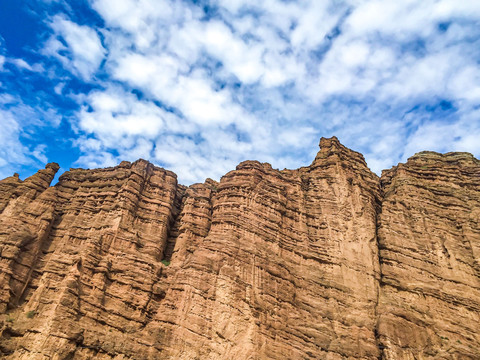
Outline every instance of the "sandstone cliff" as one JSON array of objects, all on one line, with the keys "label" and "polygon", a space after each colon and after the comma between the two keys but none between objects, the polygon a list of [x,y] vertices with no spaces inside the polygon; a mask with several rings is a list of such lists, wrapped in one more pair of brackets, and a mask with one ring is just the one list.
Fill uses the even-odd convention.
[{"label": "sandstone cliff", "polygon": [[380,341],[385,347],[385,358],[413,359],[418,358],[447,359],[480,359],[480,162],[469,153],[453,153],[441,154],[430,152],[422,152],[410,158],[406,164],[401,164],[383,173],[381,179],[383,195],[382,210],[379,216],[378,232],[382,280],[378,309],[378,332]]},{"label": "sandstone cliff", "polygon": [[346,148],[335,138],[321,139],[319,152],[311,165],[297,170],[274,170],[270,165],[252,161],[243,162],[217,182],[210,180],[187,187],[177,184],[176,175],[144,161],[124,162],[113,168],[89,170],[73,169],[63,174],[55,186],[49,186],[59,166],[53,163],[24,181],[15,176],[0,181],[0,331],[0,356],[10,359],[480,359],[480,162],[468,153],[420,153],[382,174],[381,179],[369,170],[362,155]]}]

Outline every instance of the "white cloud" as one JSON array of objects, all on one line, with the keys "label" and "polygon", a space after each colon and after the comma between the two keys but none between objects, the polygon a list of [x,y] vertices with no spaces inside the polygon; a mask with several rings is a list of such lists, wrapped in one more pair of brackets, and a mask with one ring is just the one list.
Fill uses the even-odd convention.
[{"label": "white cloud", "polygon": [[63,82],[59,82],[56,86],[55,84],[54,91],[57,95],[61,95],[65,86],[65,83]]},{"label": "white cloud", "polygon": [[312,1],[307,3],[303,11],[298,11],[298,16],[296,16],[295,21],[297,25],[291,34],[291,42],[294,48],[301,49],[313,49],[322,43],[329,32],[334,28],[338,21],[341,14],[336,11],[330,11],[329,7],[333,4],[326,1]]},{"label": "white cloud", "polygon": [[340,51],[340,60],[347,68],[356,67],[364,65],[367,60],[369,56],[370,51],[370,47],[362,41],[357,41],[344,45]]},{"label": "white cloud", "polygon": [[462,116],[458,121],[452,123],[450,122],[431,120],[421,125],[409,139],[405,147],[405,151],[408,157],[416,153],[427,149],[433,151],[441,152],[460,151],[466,151],[477,155],[480,154],[480,142],[477,140],[480,139],[480,111],[476,110]]},{"label": "white cloud", "polygon": [[407,0],[400,2],[392,0],[373,0],[371,1],[365,1],[356,7],[346,22],[347,29],[358,36],[374,32],[378,32],[385,36],[392,35],[402,40],[410,37],[427,36],[431,35],[434,30],[435,20],[434,13],[439,3],[434,0],[427,0],[420,3],[414,0]]},{"label": "white cloud", "polygon": [[84,155],[80,156],[76,163],[84,167],[89,168],[109,167],[118,165],[119,163],[117,158],[110,153],[105,151],[103,152],[92,152],[87,148]]},{"label": "white cloud", "polygon": [[223,22],[213,21],[208,23],[202,33],[199,35],[205,49],[207,51],[218,59],[220,59],[229,72],[233,74],[243,83],[249,84],[258,81],[264,71],[261,60],[263,49],[254,43],[252,44],[247,44],[242,40],[234,35],[228,27]]},{"label": "white cloud", "polygon": [[[91,119],[105,119],[114,109],[101,110],[90,97],[93,113],[82,112],[82,126],[102,140],[102,146],[108,147],[111,142],[103,135],[114,119],[122,136],[133,136],[156,141],[154,153],[157,159],[175,168],[189,169],[189,179],[207,172],[202,167],[219,160],[219,154],[227,156],[224,166],[245,156],[276,160],[294,166],[293,157],[283,154],[282,147],[310,152],[305,146],[316,142],[319,135],[326,132],[337,133],[350,145],[365,152],[375,171],[394,163],[410,148],[406,145],[412,135],[405,127],[417,126],[402,113],[419,101],[431,102],[442,98],[472,102],[478,100],[478,53],[466,51],[462,41],[469,34],[464,26],[452,23],[444,31],[438,28],[440,21],[452,21],[452,17],[475,17],[476,5],[457,6],[451,1],[402,2],[392,1],[330,2],[307,1],[289,2],[270,0],[264,2],[244,1],[217,1],[220,16],[204,21],[200,8],[190,4],[162,2],[157,9],[151,1],[121,1],[118,5],[106,0],[96,0],[91,3],[111,28],[103,31],[109,51],[106,67],[115,79],[129,87],[141,90],[149,99],[159,101],[182,115],[168,120],[152,134],[145,134],[141,122],[137,132],[121,122],[122,116],[110,117],[102,125]],[[130,108],[146,101],[132,98]],[[337,112],[332,112],[331,99],[338,101]],[[105,97],[102,101],[104,107],[113,106]],[[233,87],[236,82],[241,84],[240,90]],[[288,101],[303,102],[292,106]]]},{"label": "white cloud", "polygon": [[[217,177],[234,167],[237,162],[250,158],[272,162],[274,167],[299,167],[312,161],[319,136],[336,135],[347,145],[364,153],[372,169],[377,172],[396,163],[423,147],[435,150],[468,149],[480,154],[474,138],[478,133],[478,119],[473,115],[480,99],[480,31],[476,25],[480,19],[480,5],[473,1],[437,0],[414,1],[374,0],[317,1],[313,0],[286,1],[280,0],[214,0],[197,6],[195,2],[156,0],[89,0],[90,5],[104,21],[103,28],[78,24],[61,15],[53,16],[50,26],[54,33],[44,45],[44,54],[57,59],[67,70],[92,86],[88,91],[74,94],[66,79],[61,79],[53,91],[59,95],[68,95],[79,103],[80,108],[74,115],[72,122],[78,134],[77,145],[82,153],[77,163],[83,166],[113,165],[124,159],[149,158],[177,172],[183,182],[201,181],[206,177]],[[34,69],[33,62],[15,58],[15,66],[25,70]],[[443,99],[450,109],[438,110]],[[208,5],[214,12],[206,14],[203,5]],[[44,153],[39,147],[38,158]]]},{"label": "white cloud", "polygon": [[55,33],[46,43],[44,47],[43,52],[47,55],[56,57],[67,69],[79,75],[85,80],[89,80],[99,67],[106,53],[101,43],[99,36],[95,30],[85,25],[81,26],[67,19],[63,16],[57,14],[50,25]]},{"label": "white cloud", "polygon": [[170,55],[165,54],[159,55],[154,54],[146,55],[125,51],[122,57],[116,59],[109,64],[113,77],[131,84],[133,86],[148,90],[160,97],[171,93],[171,87],[175,86],[176,80],[180,73],[186,72],[189,68],[183,63],[182,59],[178,59]]},{"label": "white cloud", "polygon": [[46,155],[45,154],[46,148],[47,150],[47,145],[45,144],[39,144],[34,148],[32,152],[32,156],[42,163],[45,164],[48,162],[48,159]]},{"label": "white cloud", "polygon": [[138,100],[134,94],[125,92],[124,90],[118,87],[110,87],[103,91],[93,91],[87,96],[85,104],[77,115],[79,120],[78,127],[87,134],[95,134],[105,147],[115,148],[120,145],[122,141],[128,143],[128,138],[138,136],[151,139],[157,137],[161,131],[167,129],[167,122],[171,123],[175,121],[175,116],[157,106],[151,102]]},{"label": "white cloud", "polygon": [[212,142],[208,140],[198,143],[187,137],[171,135],[158,140],[155,147],[154,159],[180,175],[181,182],[191,183],[201,181],[208,177],[219,179],[223,175],[234,167],[240,161],[245,159],[240,157],[238,152],[234,152],[229,157],[224,156],[226,150],[223,145],[229,147],[236,143],[236,140],[228,139],[233,141],[229,143],[224,143],[218,137],[228,138],[228,135],[221,132],[216,132],[216,141]]},{"label": "white cloud", "polygon": [[234,103],[228,90],[224,89],[216,90],[213,82],[203,70],[199,70],[186,74],[187,66],[182,67],[182,62],[168,55],[160,56],[147,56],[133,53],[126,53],[117,63],[112,65],[114,78],[128,82],[132,87],[138,88],[170,106],[177,108],[189,120],[199,125],[209,126],[213,124],[226,125],[234,122],[240,127],[250,126],[250,116],[244,112],[240,106]]},{"label": "white cloud", "polygon": [[24,71],[26,70],[30,72],[42,72],[45,70],[42,64],[40,63],[35,63],[32,65],[30,64],[22,58],[8,57],[0,55],[0,71],[9,71],[3,67],[5,64],[9,64],[13,65],[16,69],[20,71]]},{"label": "white cloud", "polygon": [[120,30],[123,34],[127,34],[138,49],[142,51],[155,47],[164,42],[168,35],[168,25],[175,24],[183,18],[192,18],[193,16],[191,7],[184,6],[181,2],[174,2],[163,0],[91,0],[92,8],[96,10],[104,19],[108,25]]},{"label": "white cloud", "polygon": [[21,69],[25,69],[31,71],[33,71],[33,69],[25,60],[21,59],[16,59],[12,60],[12,63],[16,64],[14,65]]},{"label": "white cloud", "polygon": [[38,63],[31,65],[24,60],[25,59],[17,58],[11,58],[13,59],[8,59],[8,61],[15,65],[19,70],[25,70],[33,72],[39,72],[44,71],[44,69],[42,65]]},{"label": "white cloud", "polygon": [[[27,148],[23,146],[19,138],[20,137],[21,127],[11,112],[4,110],[0,110],[0,118],[2,126],[2,130],[0,133],[0,141],[3,145],[0,149],[0,164],[6,165],[12,163],[24,164],[28,162],[28,158],[24,155],[28,152]],[[2,169],[4,173],[7,169]],[[10,174],[6,176],[12,175]]]},{"label": "white cloud", "polygon": [[452,95],[459,99],[468,101],[474,103],[478,103],[480,100],[480,68],[472,64],[468,66],[459,66],[458,71],[450,75],[450,81],[446,82],[445,84]]},{"label": "white cloud", "polygon": [[6,94],[0,94],[0,122],[1,126],[0,137],[0,142],[2,145],[0,148],[0,179],[14,174],[12,169],[18,169],[24,166],[43,166],[47,161],[45,154],[47,148],[45,144],[31,145],[24,145],[24,140],[32,137],[32,133],[38,133],[48,127],[55,127],[59,125],[59,116],[52,110],[35,109],[23,103],[19,98]]},{"label": "white cloud", "polygon": [[473,1],[464,1],[460,2],[453,0],[443,0],[435,2],[434,8],[432,12],[434,17],[439,19],[446,20],[457,17],[464,17],[468,18],[477,19],[480,17],[480,3]]}]

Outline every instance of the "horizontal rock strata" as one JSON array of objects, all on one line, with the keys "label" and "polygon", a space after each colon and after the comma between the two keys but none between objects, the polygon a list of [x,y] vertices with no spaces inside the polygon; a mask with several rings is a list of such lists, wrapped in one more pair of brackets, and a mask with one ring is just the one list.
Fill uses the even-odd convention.
[{"label": "horizontal rock strata", "polygon": [[382,280],[378,313],[378,331],[386,359],[480,359],[480,162],[468,153],[455,153],[441,154],[430,152],[422,152],[410,158],[406,164],[401,164],[382,174],[383,199],[378,231]]},{"label": "horizontal rock strata", "polygon": [[480,359],[480,162],[468,153],[420,153],[378,177],[369,170],[362,155],[346,148],[335,138],[320,140],[320,151],[311,165],[295,170],[275,170],[268,164],[246,160],[218,181],[209,180],[186,187],[178,184],[175,174],[144,161],[123,162],[116,167],[90,170],[73,169],[63,174],[55,186],[49,187],[59,166],[54,163],[22,182],[16,175],[0,181],[0,357],[10,359],[384,359]]}]

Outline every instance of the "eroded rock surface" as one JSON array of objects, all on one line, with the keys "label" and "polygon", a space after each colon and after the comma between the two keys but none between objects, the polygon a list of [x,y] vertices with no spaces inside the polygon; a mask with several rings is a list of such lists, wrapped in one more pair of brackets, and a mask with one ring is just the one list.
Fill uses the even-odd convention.
[{"label": "eroded rock surface", "polygon": [[410,158],[406,164],[401,164],[382,174],[382,188],[384,192],[378,230],[382,279],[378,310],[380,342],[385,348],[385,359],[480,359],[480,162],[468,153],[455,153],[441,154],[430,152],[422,152]]},{"label": "eroded rock surface", "polygon": [[48,187],[59,167],[53,163],[23,182],[16,175],[0,182],[0,356],[7,359],[454,359],[480,359],[480,162],[467,153],[420,153],[378,177],[368,169],[362,155],[344,147],[336,138],[322,139],[319,152],[311,165],[297,170],[274,170],[270,165],[252,161],[243,162],[217,182],[212,180],[187,187],[177,184],[176,175],[142,160],[112,168],[88,170],[74,169],[63,174],[55,186]]}]

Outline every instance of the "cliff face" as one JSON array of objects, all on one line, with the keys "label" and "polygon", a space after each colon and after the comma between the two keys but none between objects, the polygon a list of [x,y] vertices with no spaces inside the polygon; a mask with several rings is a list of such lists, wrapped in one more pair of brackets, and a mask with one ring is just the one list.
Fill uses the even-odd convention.
[{"label": "cliff face", "polygon": [[480,162],[468,153],[449,153],[444,155],[430,152],[422,152],[410,158],[406,164],[401,164],[382,174],[383,198],[378,230],[382,279],[378,311],[378,333],[387,358],[413,359],[418,358],[451,359],[480,359]]},{"label": "cliff face", "polygon": [[418,359],[480,359],[480,162],[467,153],[420,153],[378,177],[367,168],[363,156],[342,146],[336,138],[320,140],[321,150],[311,165],[297,170],[273,170],[270,165],[248,160],[224,176],[219,183],[212,180],[186,187],[177,184],[176,175],[142,160],[112,168],[91,170],[74,169],[63,174],[55,186],[48,187],[59,167],[54,163],[22,182],[16,176],[0,181],[0,355],[8,359]]}]

